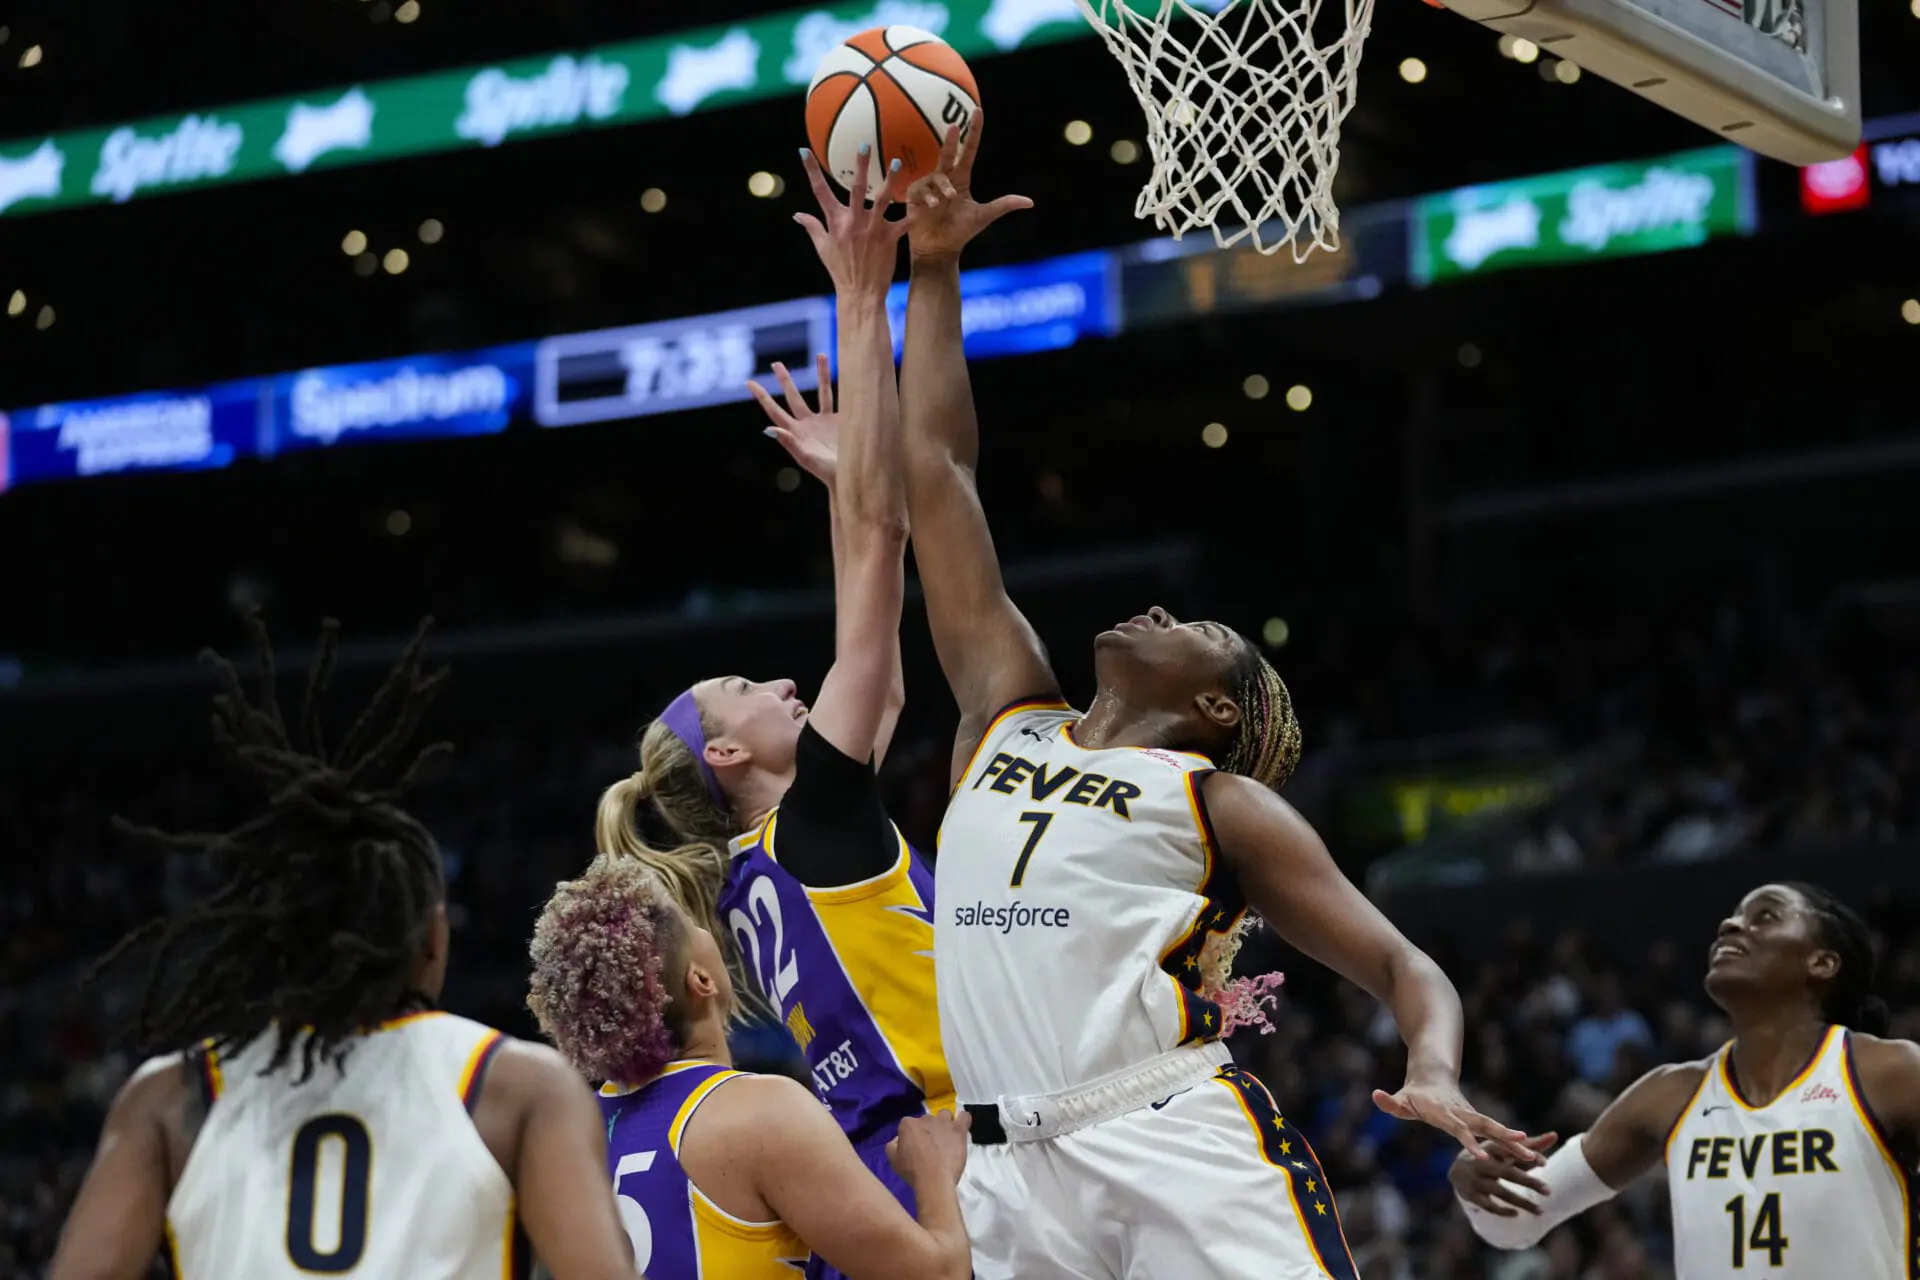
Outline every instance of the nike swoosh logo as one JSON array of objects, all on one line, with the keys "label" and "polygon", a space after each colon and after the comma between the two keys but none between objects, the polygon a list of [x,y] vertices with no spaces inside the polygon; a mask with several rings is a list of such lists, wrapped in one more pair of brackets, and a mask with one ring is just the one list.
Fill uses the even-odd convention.
[{"label": "nike swoosh logo", "polygon": [[1718,1111],[1731,1109],[1730,1105],[1722,1104],[1704,1107],[1700,1114],[1704,1118]]},{"label": "nike swoosh logo", "polygon": [[1191,1086],[1156,1102],[1150,1104],[1151,1109],[1158,1111],[1162,1109],[1171,1102],[1174,1098],[1191,1091]]}]

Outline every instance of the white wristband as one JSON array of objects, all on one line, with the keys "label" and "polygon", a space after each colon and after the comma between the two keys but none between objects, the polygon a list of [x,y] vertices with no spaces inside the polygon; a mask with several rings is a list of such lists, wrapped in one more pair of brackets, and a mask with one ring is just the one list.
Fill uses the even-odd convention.
[{"label": "white wristband", "polygon": [[1475,1234],[1490,1245],[1508,1250],[1531,1247],[1554,1228],[1582,1212],[1613,1197],[1617,1192],[1606,1185],[1592,1169],[1582,1150],[1584,1135],[1579,1135],[1551,1155],[1544,1166],[1528,1172],[1547,1185],[1551,1193],[1542,1201],[1533,1192],[1509,1181],[1504,1183],[1506,1189],[1541,1208],[1537,1215],[1521,1211],[1509,1218],[1490,1212],[1460,1200]]}]

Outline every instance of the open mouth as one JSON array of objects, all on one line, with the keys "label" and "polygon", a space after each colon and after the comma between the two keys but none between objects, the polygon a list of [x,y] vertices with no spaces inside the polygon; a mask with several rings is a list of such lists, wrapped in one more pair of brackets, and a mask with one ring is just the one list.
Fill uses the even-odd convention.
[{"label": "open mouth", "polygon": [[1741,944],[1734,942],[1722,941],[1714,945],[1710,951],[1709,962],[1713,963],[1726,959],[1748,955],[1747,949]]},{"label": "open mouth", "polygon": [[1136,616],[1120,623],[1116,626],[1115,630],[1138,629],[1153,629],[1156,625],[1151,617],[1144,615],[1136,615]]},{"label": "open mouth", "polygon": [[796,700],[793,706],[793,718],[797,720],[802,720],[806,718],[810,710],[805,703]]}]

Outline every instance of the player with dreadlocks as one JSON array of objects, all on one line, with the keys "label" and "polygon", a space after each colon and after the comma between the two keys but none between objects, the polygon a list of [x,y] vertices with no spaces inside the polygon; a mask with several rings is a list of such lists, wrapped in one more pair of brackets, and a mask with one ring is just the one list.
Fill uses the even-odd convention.
[{"label": "player with dreadlocks", "polygon": [[257,815],[226,833],[177,835],[125,828],[163,847],[206,855],[225,880],[204,902],[136,931],[102,965],[147,948],[153,956],[135,1027],[142,1050],[154,1054],[119,1091],[50,1270],[54,1280],[108,1280],[144,1276],[164,1242],[176,1275],[254,1279],[351,1272],[437,1280],[526,1275],[529,1239],[556,1280],[607,1280],[636,1274],[606,1176],[604,1133],[591,1094],[559,1053],[433,1009],[447,972],[449,934],[441,859],[432,835],[400,805],[426,769],[450,750],[444,743],[413,752],[409,742],[447,673],[422,671],[423,626],[367,707],[330,751],[322,707],[338,654],[337,626],[326,624],[297,726],[283,719],[265,629],[249,620],[261,667],[257,694],[249,698],[232,663],[207,654],[220,678],[213,733],[262,800]]},{"label": "player with dreadlocks", "polygon": [[[1873,993],[1876,956],[1866,922],[1828,891],[1806,883],[1783,882],[1756,887],[1718,927],[1708,955],[1705,990],[1731,1021],[1735,1038],[1704,1060],[1660,1066],[1633,1084],[1583,1133],[1555,1152],[1542,1169],[1523,1171],[1504,1158],[1455,1165],[1451,1179],[1477,1234],[1499,1248],[1528,1248],[1557,1225],[1612,1196],[1659,1163],[1666,1168],[1677,1280],[1728,1280],[1747,1275],[1776,1280],[1832,1280],[1917,1274],[1913,1184],[1920,1155],[1920,1044],[1885,1038],[1889,1010]],[[1530,1143],[1543,1153],[1557,1140],[1549,1133]]]},{"label": "player with dreadlocks", "polygon": [[1007,595],[974,481],[979,435],[963,352],[958,254],[979,230],[1024,199],[976,204],[969,190],[981,129],[977,116],[965,141],[950,131],[938,171],[906,200],[912,271],[901,387],[912,542],[937,652],[961,711],[952,800],[941,830],[935,939],[941,1031],[957,1095],[975,1116],[961,1196],[979,1280],[1024,1276],[1286,1278],[1355,1275],[1319,1165],[1257,1080],[1234,1067],[1221,1039],[1232,994],[1221,980],[1248,905],[1293,945],[1360,985],[1391,1008],[1408,1046],[1408,1075],[1399,1093],[1374,1095],[1388,1113],[1436,1126],[1474,1150],[1524,1137],[1476,1113],[1459,1091],[1462,1007],[1448,979],[1343,877],[1314,831],[1277,793],[1300,757],[1300,732],[1285,685],[1253,645],[1219,622],[1182,622],[1155,607],[1095,639],[1098,691],[1083,713],[1067,708],[1038,637]]}]

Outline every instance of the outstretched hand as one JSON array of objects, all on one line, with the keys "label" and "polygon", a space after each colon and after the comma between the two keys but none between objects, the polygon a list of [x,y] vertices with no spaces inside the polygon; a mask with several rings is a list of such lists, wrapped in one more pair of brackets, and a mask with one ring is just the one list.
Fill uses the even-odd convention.
[{"label": "outstretched hand", "polygon": [[1452,1082],[1409,1082],[1396,1094],[1375,1090],[1371,1096],[1377,1108],[1398,1119],[1424,1123],[1456,1138],[1471,1156],[1482,1159],[1496,1153],[1524,1167],[1538,1164],[1544,1158],[1527,1145],[1527,1136],[1476,1111]]},{"label": "outstretched hand", "polygon": [[838,422],[828,357],[824,353],[816,356],[818,410],[809,406],[783,363],[775,362],[772,367],[784,393],[785,407],[757,380],[750,380],[747,386],[771,422],[765,433],[778,442],[801,468],[831,488],[837,475]]},{"label": "outstretched hand", "polygon": [[964,141],[957,125],[949,126],[936,170],[912,185],[903,200],[907,210],[905,225],[914,259],[955,257],[980,232],[1010,212],[1032,208],[1032,200],[1020,195],[1005,195],[983,205],[974,200],[971,189],[974,164],[983,130],[984,111],[976,111]]},{"label": "outstretched hand", "polygon": [[807,231],[838,292],[845,294],[886,294],[897,266],[898,244],[906,225],[886,216],[896,196],[895,189],[901,162],[893,161],[869,203],[868,186],[872,156],[870,147],[863,146],[857,159],[854,179],[844,203],[833,193],[811,150],[801,150],[802,163],[823,216],[797,212],[793,219]]}]

